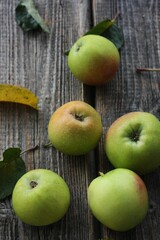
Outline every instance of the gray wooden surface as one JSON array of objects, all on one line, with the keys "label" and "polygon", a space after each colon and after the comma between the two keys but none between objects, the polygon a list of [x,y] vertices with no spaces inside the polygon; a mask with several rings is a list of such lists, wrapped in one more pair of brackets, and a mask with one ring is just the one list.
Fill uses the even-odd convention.
[{"label": "gray wooden surface", "polygon": [[[31,227],[19,221],[13,212],[10,197],[0,203],[0,240],[52,240],[106,240],[110,238],[117,240],[160,240],[160,174],[159,169],[148,175],[143,177],[149,192],[150,202],[150,209],[143,223],[132,230],[124,233],[119,233],[108,229],[95,220],[88,208],[86,191],[91,180],[97,176],[99,171],[107,172],[112,167],[108,162],[104,152],[104,138],[106,130],[115,119],[128,112],[136,110],[148,111],[154,114],[160,119],[160,74],[155,72],[137,74],[136,67],[160,67],[160,0],[92,0],[35,0],[38,10],[50,27],[50,35],[41,32],[25,33],[18,27],[15,21],[15,10],[18,0],[0,0],[0,83],[6,83],[24,86],[33,91],[39,98],[39,111],[37,112],[28,107],[9,103],[0,103],[0,153],[10,146],[26,149],[37,144],[41,147],[37,150],[23,155],[27,169],[44,168],[51,169],[60,174],[66,181],[70,187],[72,199],[70,208],[65,217],[57,223],[46,227]],[[67,58],[64,54],[79,36],[86,32],[89,28],[105,18],[113,18],[118,12],[122,15],[118,19],[118,23],[123,29],[125,44],[121,50],[121,62],[119,70],[114,80],[105,86],[101,87],[92,87],[86,86],[76,80],[69,71],[67,64]],[[83,157],[71,157],[62,154],[53,148],[45,149],[42,145],[48,142],[47,131],[48,122],[53,111],[64,103],[72,100],[83,100],[95,107],[102,117],[103,125],[103,135],[97,149]]]}]

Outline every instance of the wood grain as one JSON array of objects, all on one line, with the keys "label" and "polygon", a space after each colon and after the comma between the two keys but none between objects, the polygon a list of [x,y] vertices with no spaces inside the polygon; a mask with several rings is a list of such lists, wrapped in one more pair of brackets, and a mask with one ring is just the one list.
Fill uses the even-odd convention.
[{"label": "wood grain", "polygon": [[[0,1],[0,83],[6,83],[24,86],[33,91],[39,98],[39,112],[28,107],[12,103],[0,104],[0,153],[10,146],[18,146],[23,150],[38,144],[40,148],[33,152],[28,152],[23,156],[27,169],[45,168],[50,169],[60,174],[68,183],[71,193],[71,205],[68,212],[64,218],[55,224],[45,227],[32,227],[21,222],[14,214],[10,197],[0,203],[0,240],[52,240],[75,240],[97,240],[111,238],[115,240],[143,240],[160,239],[159,221],[160,211],[160,192],[158,188],[160,181],[159,169],[153,173],[143,177],[149,192],[151,207],[143,223],[132,230],[124,233],[119,233],[110,230],[103,226],[92,216],[87,203],[87,188],[92,179],[98,175],[98,171],[106,172],[113,168],[105,156],[104,147],[104,140],[107,129],[114,120],[127,112],[139,110],[151,112],[160,119],[160,93],[159,72],[146,73],[136,73],[136,67],[160,67],[160,1],[132,0],[104,0],[82,1],[60,0],[53,1],[35,0],[36,6],[50,28],[50,34],[39,32],[24,33],[17,24],[15,20],[15,10],[18,0]],[[74,78],[68,68],[65,53],[75,41],[94,25],[105,18],[112,18],[119,12],[120,14],[117,24],[123,28],[125,43],[120,52],[121,60],[120,67],[114,80],[103,87],[93,87],[85,86]],[[103,135],[99,144],[95,150],[85,156],[77,157],[66,156],[53,148],[46,149],[42,146],[48,142],[47,126],[51,115],[60,105],[72,100],[83,100],[95,107],[102,117],[103,125]]]},{"label": "wood grain", "polygon": [[[160,35],[159,28],[160,20],[159,22],[158,11],[159,1],[111,1],[113,2],[107,1],[94,1],[94,10],[95,22],[102,20],[102,16],[109,17],[113,17],[116,13],[120,13],[120,17],[118,19],[118,25],[123,26],[123,30],[125,41],[124,45],[120,52],[121,59],[120,68],[114,80],[104,87],[96,89],[96,109],[101,113],[104,127],[104,134],[99,147],[99,167],[100,171],[107,171],[113,168],[105,156],[104,149],[105,133],[112,122],[125,113],[133,111],[145,111],[150,112],[157,116],[160,120],[159,109],[159,100],[160,96],[159,89],[159,73],[137,73],[135,68],[144,66],[155,67],[159,66],[160,62],[159,45],[159,39],[156,37]],[[150,201],[153,208],[148,214],[143,223],[138,226],[134,229],[125,233],[116,233],[103,227],[101,229],[101,239],[109,237],[115,239],[146,239],[160,239],[160,233],[157,228],[157,224],[159,217],[159,199],[158,186],[159,172],[158,170],[148,176],[143,177],[148,189]],[[109,14],[107,13],[109,8]]]}]

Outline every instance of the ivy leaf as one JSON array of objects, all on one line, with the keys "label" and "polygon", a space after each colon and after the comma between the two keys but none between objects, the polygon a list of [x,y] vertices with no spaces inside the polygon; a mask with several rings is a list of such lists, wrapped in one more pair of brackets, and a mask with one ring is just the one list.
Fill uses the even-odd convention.
[{"label": "ivy leaf", "polygon": [[49,30],[47,26],[44,22],[44,21],[40,15],[38,11],[35,7],[33,0],[21,0],[19,4],[17,6],[15,10],[16,12],[16,20],[18,24],[24,31],[28,31],[37,29],[41,29],[45,32],[49,33]]},{"label": "ivy leaf", "polygon": [[9,148],[3,152],[3,158],[4,159],[0,160],[0,200],[1,200],[7,197],[12,194],[13,189],[15,185],[18,180],[26,171],[25,164],[21,157],[21,149],[19,148]]},{"label": "ivy leaf", "polygon": [[8,84],[0,84],[0,102],[13,102],[27,105],[37,110],[38,108],[38,99],[31,91],[26,88],[19,86],[12,85]]},{"label": "ivy leaf", "polygon": [[[121,28],[117,26],[116,22],[115,24],[115,19],[111,20],[107,19],[103,21],[98,23],[97,25],[92,28],[87,32],[83,35],[83,36],[91,34],[99,35],[104,37],[108,39],[113,42],[118,49],[119,49],[123,46],[124,42],[124,38],[123,33]],[[65,53],[68,57],[69,51],[66,51]]]}]

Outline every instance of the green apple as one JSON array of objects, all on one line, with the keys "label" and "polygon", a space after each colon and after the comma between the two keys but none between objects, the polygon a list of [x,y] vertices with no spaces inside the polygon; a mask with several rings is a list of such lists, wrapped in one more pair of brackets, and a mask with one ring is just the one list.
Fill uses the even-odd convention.
[{"label": "green apple", "polygon": [[82,101],[72,101],[63,105],[56,110],[51,117],[48,126],[48,138],[55,148],[64,153],[70,155],[82,155],[87,153],[96,147],[100,139],[102,132],[102,125],[101,118],[98,112],[90,105]]},{"label": "green apple", "polygon": [[124,115],[119,118],[111,125],[106,134],[105,149],[108,158],[115,168],[119,167],[131,169],[139,174],[145,174],[150,172],[157,168],[160,164],[160,122],[155,116],[150,113],[144,112],[131,112]]},{"label": "green apple", "polygon": [[68,186],[62,177],[55,173],[50,170],[44,169],[35,169],[37,170],[32,170],[23,175],[18,181],[15,186],[13,191],[12,198],[12,205],[14,210],[16,214],[24,223],[35,226],[43,226],[51,224],[56,222],[62,218],[66,213],[69,207],[70,203],[70,192]]},{"label": "green apple", "polygon": [[128,169],[117,168],[106,173],[107,174],[102,174],[91,182],[88,188],[88,204],[94,216],[104,225],[113,230],[118,231],[126,231],[131,229],[135,227],[142,222],[146,215],[148,210],[148,193],[145,185],[142,179],[134,172]]},{"label": "green apple", "polygon": [[106,83],[114,78],[118,69],[119,65],[120,58],[118,50],[114,44],[109,40],[104,37],[97,35],[85,35],[77,40],[71,48],[71,49],[68,56],[68,65],[71,71],[76,78],[84,83],[88,85],[101,85]]}]

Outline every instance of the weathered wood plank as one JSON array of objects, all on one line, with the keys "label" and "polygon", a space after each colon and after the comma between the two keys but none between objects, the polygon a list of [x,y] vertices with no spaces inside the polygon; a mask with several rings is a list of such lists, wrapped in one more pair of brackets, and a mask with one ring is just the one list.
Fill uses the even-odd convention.
[{"label": "weathered wood plank", "polygon": [[[51,169],[60,174],[66,181],[70,187],[72,199],[70,209],[64,218],[57,223],[47,227],[31,227],[18,220],[13,211],[10,198],[0,203],[0,240],[23,240],[37,240],[64,239],[71,240],[75,239],[80,240],[88,239],[93,240],[110,238],[128,240],[147,240],[160,238],[159,221],[160,207],[159,203],[160,197],[158,187],[160,176],[158,170],[150,175],[143,177],[148,188],[152,207],[143,223],[131,231],[124,233],[117,233],[104,227],[95,220],[88,208],[87,201],[87,188],[92,179],[98,175],[98,171],[107,171],[113,167],[107,161],[104,151],[104,139],[106,130],[115,119],[127,112],[137,110],[149,111],[160,118],[159,97],[159,73],[147,73],[139,74],[135,72],[136,67],[159,67],[160,63],[160,18],[158,10],[160,6],[159,0],[151,1],[140,0],[132,1],[113,1],[98,0],[90,1],[66,0],[51,1],[35,0],[36,4],[41,14],[49,26],[51,31],[49,35],[41,32],[25,33],[18,27],[15,21],[15,7],[18,1],[14,0],[0,1],[0,83],[18,84],[29,88],[39,96],[39,112],[26,107],[15,104],[0,104],[0,153],[9,146],[19,146],[24,150],[39,143],[39,149],[24,155],[24,159],[28,170],[36,168],[44,168]],[[104,87],[95,87],[84,86],[72,76],[67,65],[67,58],[64,54],[72,45],[76,39],[84,33],[94,24],[106,18],[112,18],[118,12],[122,13],[117,22],[124,30],[125,44],[121,51],[121,61],[120,68],[115,79]],[[63,155],[53,148],[45,149],[42,145],[48,142],[47,127],[49,119],[54,110],[64,103],[72,100],[83,100],[94,106],[101,114],[104,128],[103,135],[98,148],[84,157],[72,157]]]},{"label": "weathered wood plank", "polygon": [[75,80],[69,71],[67,64],[67,58],[63,53],[70,48],[76,39],[86,31],[90,25],[90,5],[89,1],[82,2],[76,1],[36,1],[39,11],[49,25],[51,31],[49,35],[41,32],[25,33],[18,27],[15,21],[15,15],[14,11],[17,1],[8,1],[0,3],[1,18],[0,43],[0,66],[1,70],[0,81],[2,83],[18,84],[29,88],[39,96],[39,109],[38,113],[24,106],[9,104],[1,104],[0,108],[1,134],[1,151],[9,146],[20,146],[23,150],[36,144],[40,145],[40,149],[32,153],[25,154],[24,159],[28,170],[36,168],[44,168],[51,169],[60,174],[66,181],[70,187],[72,200],[70,208],[66,216],[59,222],[51,226],[43,228],[39,228],[27,226],[17,219],[12,211],[10,198],[1,203],[0,218],[1,224],[0,239],[32,239],[93,239],[95,230],[92,226],[90,219],[91,215],[88,210],[87,203],[86,190],[89,180],[94,172],[88,169],[94,165],[92,162],[92,154],[82,157],[73,157],[65,156],[54,149],[44,149],[42,145],[48,142],[47,129],[49,119],[54,110],[64,103],[73,100],[85,100],[90,103],[90,90],[79,82]]},{"label": "weathered wood plank", "polygon": [[[94,1],[94,19],[95,23],[105,18],[111,18],[118,12],[122,13],[118,19],[118,23],[123,29],[125,41],[125,46],[120,50],[121,62],[119,70],[114,80],[104,87],[96,89],[96,109],[101,113],[104,126],[104,133],[99,148],[99,170],[105,172],[113,168],[107,160],[104,150],[105,133],[112,122],[120,116],[128,112],[137,110],[150,112],[156,115],[160,120],[159,103],[160,96],[159,89],[159,73],[144,73],[139,74],[135,71],[137,67],[159,67],[160,63],[159,39],[160,35],[160,20],[158,11],[159,7],[159,1],[107,1]],[[143,239],[147,240],[160,238],[160,232],[157,227],[159,220],[159,203],[160,193],[158,188],[159,182],[159,169],[152,174],[143,177],[149,192],[150,201],[153,209],[149,211],[149,212],[143,223],[138,226],[134,229],[125,233],[117,233],[102,226],[101,233],[101,238],[103,239],[109,237],[116,239]]]}]

